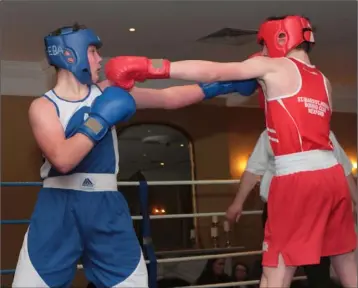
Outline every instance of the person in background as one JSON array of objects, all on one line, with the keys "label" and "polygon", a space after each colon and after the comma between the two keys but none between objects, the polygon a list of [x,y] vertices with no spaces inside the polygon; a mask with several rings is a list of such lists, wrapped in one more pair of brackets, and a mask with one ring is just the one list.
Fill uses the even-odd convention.
[{"label": "person in background", "polygon": [[[234,282],[238,282],[249,281],[249,269],[247,265],[243,263],[239,262],[238,262],[234,264],[232,268],[232,272],[231,276],[232,276]],[[233,288],[254,288],[254,286],[252,285],[238,285]]]},{"label": "person in background", "polygon": [[[226,215],[229,221],[238,221],[243,210],[243,206],[246,199],[261,177],[260,190],[260,195],[265,205],[263,210],[262,219],[263,226],[264,228],[267,220],[267,202],[269,194],[269,189],[272,177],[275,173],[274,164],[274,158],[268,137],[267,130],[264,130],[261,134],[250,157],[245,170],[241,178],[239,190],[233,202],[228,209]],[[308,279],[309,287],[314,288],[319,288],[336,287],[330,277],[330,257],[321,257],[321,263],[316,265],[305,265],[304,269]],[[330,139],[334,148],[334,154],[340,164],[343,166],[349,187],[353,204],[356,208],[357,204],[356,183],[352,173],[352,165],[348,157],[340,145],[332,131],[330,133]],[[291,285],[298,285],[294,281]]]},{"label": "person in background", "polygon": [[231,277],[226,274],[224,270],[225,268],[225,259],[219,258],[217,259],[211,259],[207,261],[207,263],[198,279],[196,280],[195,284],[198,285],[216,284],[221,283],[226,283],[231,282]]}]

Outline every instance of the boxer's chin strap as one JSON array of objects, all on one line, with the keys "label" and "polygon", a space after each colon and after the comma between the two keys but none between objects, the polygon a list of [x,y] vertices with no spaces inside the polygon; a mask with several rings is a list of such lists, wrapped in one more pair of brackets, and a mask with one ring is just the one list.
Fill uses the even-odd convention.
[{"label": "boxer's chin strap", "polygon": [[144,252],[145,257],[151,262],[147,265],[149,277],[149,288],[157,288],[157,261],[151,236],[150,225],[150,219],[148,209],[148,186],[146,181],[140,181],[139,191],[140,197],[141,213],[143,218],[142,223],[142,232]]}]

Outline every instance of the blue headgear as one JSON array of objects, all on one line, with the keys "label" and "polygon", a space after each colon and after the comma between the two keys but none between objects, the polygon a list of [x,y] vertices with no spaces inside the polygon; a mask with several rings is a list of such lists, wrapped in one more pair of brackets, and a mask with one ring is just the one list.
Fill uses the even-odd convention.
[{"label": "blue headgear", "polygon": [[88,59],[88,46],[93,45],[99,48],[103,45],[99,37],[90,29],[83,29],[75,30],[72,28],[63,28],[60,35],[49,35],[44,38],[47,57],[49,64],[72,72],[81,84],[92,84],[92,79],[90,67]]}]

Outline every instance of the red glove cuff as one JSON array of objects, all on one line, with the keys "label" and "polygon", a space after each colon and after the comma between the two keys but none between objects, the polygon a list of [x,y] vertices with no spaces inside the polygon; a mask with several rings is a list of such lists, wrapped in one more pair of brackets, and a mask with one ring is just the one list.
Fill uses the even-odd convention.
[{"label": "red glove cuff", "polygon": [[166,59],[151,59],[149,60],[148,61],[148,79],[166,79],[170,78],[170,61]]}]

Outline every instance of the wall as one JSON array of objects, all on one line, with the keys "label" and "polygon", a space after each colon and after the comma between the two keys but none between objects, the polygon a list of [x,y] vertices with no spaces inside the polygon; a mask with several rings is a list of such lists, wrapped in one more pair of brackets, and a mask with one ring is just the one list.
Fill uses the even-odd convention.
[{"label": "wall", "polygon": [[[263,112],[257,109],[239,108],[227,108],[210,105],[197,105],[191,107],[174,111],[140,111],[130,124],[145,122],[169,124],[179,127],[188,133],[192,139],[194,152],[195,174],[196,179],[223,179],[238,178],[241,172],[236,169],[238,155],[248,156],[264,126]],[[2,181],[39,181],[39,168],[41,164],[41,153],[37,148],[31,134],[27,118],[27,111],[32,97],[11,97],[3,96],[1,100],[1,163],[2,167],[1,174]],[[2,219],[29,219],[36,200],[38,188],[22,187],[18,188],[3,188],[1,194],[1,213]],[[197,186],[197,196],[198,212],[224,211],[231,200],[237,189],[236,185]],[[2,269],[10,269],[15,268],[18,254],[27,225],[3,225],[2,229],[1,242],[1,254]],[[353,158],[356,154],[357,135],[356,114],[348,114],[334,113],[332,128],[341,144]],[[256,216],[245,216],[234,228],[235,239],[233,245],[244,245],[246,250],[255,250],[260,248],[262,234],[260,218]],[[210,247],[210,218],[202,218],[199,222],[201,243],[206,247]],[[250,198],[245,210],[261,209],[257,190]],[[83,286],[84,280],[83,273],[79,272],[74,285]],[[4,276],[2,280],[2,285],[10,285],[12,276]]]}]

